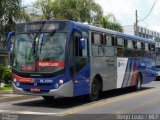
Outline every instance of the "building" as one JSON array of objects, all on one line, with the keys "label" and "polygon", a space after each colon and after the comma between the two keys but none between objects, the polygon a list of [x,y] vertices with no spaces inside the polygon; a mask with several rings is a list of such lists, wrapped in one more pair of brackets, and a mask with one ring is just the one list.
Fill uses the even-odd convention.
[{"label": "building", "polygon": [[136,35],[142,37],[155,40],[156,44],[157,45],[155,46],[160,48],[160,32],[150,30],[144,27],[138,26],[137,29],[138,30],[137,33],[134,25],[125,25],[127,26],[123,26],[124,33],[126,33],[131,35],[135,35],[138,34]]}]

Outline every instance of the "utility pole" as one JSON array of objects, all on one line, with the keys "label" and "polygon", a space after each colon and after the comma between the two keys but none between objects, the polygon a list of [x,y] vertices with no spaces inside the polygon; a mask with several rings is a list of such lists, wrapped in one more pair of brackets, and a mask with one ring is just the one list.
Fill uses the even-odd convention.
[{"label": "utility pole", "polygon": [[138,14],[136,9],[135,16],[136,19],[135,24],[135,35],[138,36]]}]

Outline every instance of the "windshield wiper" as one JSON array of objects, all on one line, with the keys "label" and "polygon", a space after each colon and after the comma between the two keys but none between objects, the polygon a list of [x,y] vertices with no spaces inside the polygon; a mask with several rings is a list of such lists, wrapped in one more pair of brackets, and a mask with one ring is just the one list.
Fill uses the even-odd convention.
[{"label": "windshield wiper", "polygon": [[40,44],[40,53],[41,55],[42,46],[44,46],[50,39],[56,32],[57,31],[54,31],[50,33],[46,38],[46,39],[45,41],[43,37]]},{"label": "windshield wiper", "polygon": [[[36,35],[32,33],[28,33],[27,35],[29,39],[33,40],[32,47],[29,55],[29,59],[31,59],[32,56],[32,58],[36,57],[36,39],[39,34],[37,33]],[[33,35],[33,36],[32,37],[32,35]]]}]

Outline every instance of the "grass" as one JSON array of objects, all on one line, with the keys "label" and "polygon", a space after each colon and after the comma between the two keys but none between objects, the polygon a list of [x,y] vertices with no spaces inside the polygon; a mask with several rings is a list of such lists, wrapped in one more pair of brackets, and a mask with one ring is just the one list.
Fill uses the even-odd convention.
[{"label": "grass", "polygon": [[4,87],[0,87],[0,91],[8,91],[12,90],[12,86],[10,85],[5,85]]}]

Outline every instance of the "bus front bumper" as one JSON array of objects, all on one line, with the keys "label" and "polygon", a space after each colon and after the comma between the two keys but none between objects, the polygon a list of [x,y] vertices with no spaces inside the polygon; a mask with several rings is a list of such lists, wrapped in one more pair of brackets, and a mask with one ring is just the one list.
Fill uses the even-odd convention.
[{"label": "bus front bumper", "polygon": [[57,89],[52,89],[48,92],[34,92],[26,91],[21,88],[18,88],[12,81],[12,85],[13,93],[21,95],[30,95],[45,96],[53,96],[68,97],[73,97],[73,82],[71,79],[70,81],[62,85]]}]

